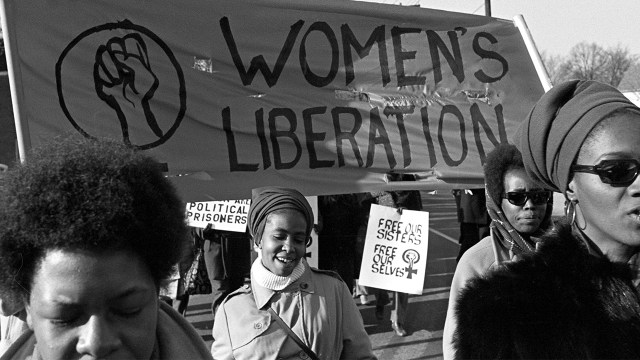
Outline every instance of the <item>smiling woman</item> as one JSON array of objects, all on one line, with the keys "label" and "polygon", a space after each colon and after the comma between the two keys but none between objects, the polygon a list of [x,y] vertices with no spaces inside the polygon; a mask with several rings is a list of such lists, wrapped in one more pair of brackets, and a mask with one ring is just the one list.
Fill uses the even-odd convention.
[{"label": "smiling woman", "polygon": [[0,199],[0,295],[22,299],[30,331],[22,335],[6,352],[2,359],[38,359],[49,360],[82,358],[147,359],[170,358],[211,359],[210,353],[194,329],[178,313],[158,300],[159,289],[171,273],[173,265],[178,262],[187,239],[183,205],[171,184],[164,177],[157,162],[120,144],[108,141],[97,141],[80,138],[61,138],[33,151],[24,163],[7,172]]},{"label": "smiling woman", "polygon": [[247,285],[230,294],[217,310],[214,323],[212,352],[214,359],[257,359],[296,358],[327,359],[375,359],[369,338],[364,329],[362,318],[347,287],[336,273],[310,268],[304,259],[313,225],[313,215],[311,207],[303,195],[296,190],[276,187],[254,189],[248,216],[248,227],[259,255],[251,269],[251,286]]}]

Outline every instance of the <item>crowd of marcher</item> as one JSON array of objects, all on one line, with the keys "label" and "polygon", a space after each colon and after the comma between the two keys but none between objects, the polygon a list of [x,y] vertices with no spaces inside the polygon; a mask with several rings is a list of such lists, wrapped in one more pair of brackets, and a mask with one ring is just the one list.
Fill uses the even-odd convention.
[{"label": "crowd of marcher", "polygon": [[[422,200],[418,191],[391,191],[319,196],[317,224],[309,201],[298,190],[271,186],[253,189],[246,234],[187,227],[183,203],[155,160],[124,145],[111,141],[73,137],[57,138],[31,152],[25,162],[3,172],[0,185],[0,346],[3,359],[66,359],[83,357],[125,359],[262,359],[293,358],[328,359],[376,359],[355,299],[366,305],[374,294],[377,319],[383,320],[385,306],[393,300],[390,322],[396,335],[404,337],[409,294],[361,286],[358,280],[370,205],[422,211]],[[485,189],[454,190],[459,212],[461,249],[451,287],[443,337],[444,358],[640,358],[640,267],[640,140],[640,110],[616,89],[594,81],[570,81],[555,86],[539,100],[513,137],[513,144],[501,144],[488,154],[484,165]],[[184,317],[190,294],[212,293],[213,341],[210,349]],[[319,233],[320,269],[310,266],[306,257],[313,230]],[[553,191],[565,197],[565,218],[552,220]]]}]

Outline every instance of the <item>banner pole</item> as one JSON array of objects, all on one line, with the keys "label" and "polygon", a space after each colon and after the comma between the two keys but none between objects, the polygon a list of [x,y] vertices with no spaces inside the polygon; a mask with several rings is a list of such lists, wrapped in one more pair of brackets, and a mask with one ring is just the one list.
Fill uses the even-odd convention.
[{"label": "banner pole", "polygon": [[514,17],[514,21],[516,26],[519,30],[522,36],[526,46],[544,90],[546,92],[552,88],[552,84],[546,69],[541,58],[533,39],[527,26],[523,16],[519,14]]},{"label": "banner pole", "polygon": [[26,121],[22,121],[20,108],[19,104],[23,103],[22,98],[22,88],[17,79],[22,77],[15,75],[20,75],[19,67],[14,65],[14,61],[13,50],[17,49],[17,41],[13,38],[14,30],[12,26],[10,30],[10,23],[8,20],[8,14],[10,10],[10,0],[1,0],[0,7],[0,17],[4,43],[5,52],[10,88],[13,113],[16,131],[18,150],[20,162],[24,162],[26,157],[26,151],[31,147],[28,124]]}]

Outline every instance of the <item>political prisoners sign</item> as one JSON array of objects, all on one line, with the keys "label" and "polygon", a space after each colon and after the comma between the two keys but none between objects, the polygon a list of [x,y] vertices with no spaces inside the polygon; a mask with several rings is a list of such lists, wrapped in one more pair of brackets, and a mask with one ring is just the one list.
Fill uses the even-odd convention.
[{"label": "political prisoners sign", "polygon": [[251,188],[267,185],[294,186],[307,195],[354,192],[398,187],[385,182],[384,174],[392,171],[421,174],[412,188],[437,189],[482,184],[482,164],[487,153],[500,143],[505,143],[543,91],[521,36],[511,21],[418,8],[348,1],[264,0],[162,0],[152,1],[104,0],[86,1],[4,0],[5,19],[4,33],[14,80],[15,98],[26,143],[33,146],[56,135],[71,132],[79,136],[115,138],[162,161],[187,202],[249,198]]},{"label": "political prisoners sign", "polygon": [[247,227],[247,216],[251,200],[228,200],[226,201],[192,202],[186,204],[186,215],[188,225],[193,227],[206,228],[209,224],[214,229],[238,232],[245,232]]},{"label": "political prisoners sign", "polygon": [[425,276],[428,245],[429,213],[420,211],[404,210],[400,214],[397,209],[373,204],[371,208],[367,229],[366,238],[359,278],[359,283],[366,286],[413,294],[422,294]]}]

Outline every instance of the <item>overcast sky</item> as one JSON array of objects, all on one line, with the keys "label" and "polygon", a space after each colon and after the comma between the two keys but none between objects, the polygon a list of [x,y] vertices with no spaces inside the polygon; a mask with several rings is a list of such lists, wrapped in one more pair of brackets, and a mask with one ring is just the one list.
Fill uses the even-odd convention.
[{"label": "overcast sky", "polygon": [[[515,15],[522,14],[527,24],[539,51],[554,55],[567,55],[572,46],[583,41],[594,42],[606,48],[619,45],[628,48],[631,53],[640,55],[640,0],[619,0],[613,1],[591,0],[491,0],[491,9],[493,17],[512,20]],[[380,2],[401,3],[406,5],[419,3],[423,7],[481,15],[485,14],[484,0],[370,0]]]}]

